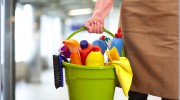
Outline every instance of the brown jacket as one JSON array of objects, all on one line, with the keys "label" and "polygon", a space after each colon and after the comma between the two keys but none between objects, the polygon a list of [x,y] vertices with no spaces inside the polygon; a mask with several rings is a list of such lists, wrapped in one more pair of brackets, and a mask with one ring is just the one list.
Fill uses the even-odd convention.
[{"label": "brown jacket", "polygon": [[178,45],[179,41],[178,32],[178,0],[123,0],[121,12],[121,23],[124,36],[124,46],[126,54],[130,61],[134,75],[131,90],[142,93],[145,93],[171,99],[177,99],[178,97],[178,59]]}]

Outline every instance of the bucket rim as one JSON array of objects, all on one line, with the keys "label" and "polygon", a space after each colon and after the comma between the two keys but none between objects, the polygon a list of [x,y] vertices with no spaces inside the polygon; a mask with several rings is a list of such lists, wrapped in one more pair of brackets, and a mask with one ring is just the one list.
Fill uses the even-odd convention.
[{"label": "bucket rim", "polygon": [[98,69],[96,70],[101,69],[112,69],[116,67],[112,66],[89,66],[79,65],[73,64],[66,62],[63,61],[62,64],[63,62],[64,67],[78,68],[81,69]]}]

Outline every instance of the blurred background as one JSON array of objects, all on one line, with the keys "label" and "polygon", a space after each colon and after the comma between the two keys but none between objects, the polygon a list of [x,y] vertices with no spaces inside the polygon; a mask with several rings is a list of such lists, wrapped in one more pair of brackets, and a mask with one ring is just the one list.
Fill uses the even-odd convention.
[{"label": "blurred background", "polygon": [[[54,77],[52,55],[57,53],[60,46],[62,46],[62,40],[63,40],[74,31],[83,26],[85,23],[92,15],[96,0],[0,0],[0,28],[1,32],[0,37],[0,74],[0,95],[2,100],[64,100],[68,100],[68,93],[66,84],[63,88],[55,89],[54,82]],[[115,0],[114,6],[106,18],[104,27],[110,31],[114,33],[117,31],[120,13],[121,0]],[[83,39],[86,39],[90,42],[98,38],[102,35],[92,34],[88,34],[85,30],[74,37],[72,37],[79,41]],[[127,100],[120,88],[116,88],[114,100]],[[157,97],[151,96],[147,99],[152,100],[161,100]]]}]

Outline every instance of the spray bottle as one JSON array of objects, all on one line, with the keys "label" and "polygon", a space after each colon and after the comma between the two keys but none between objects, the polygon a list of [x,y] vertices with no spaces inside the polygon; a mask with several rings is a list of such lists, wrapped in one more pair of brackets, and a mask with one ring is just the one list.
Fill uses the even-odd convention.
[{"label": "spray bottle", "polygon": [[59,50],[60,54],[62,54],[64,57],[69,58],[70,58],[70,52],[68,48],[68,46],[67,48],[64,44]]},{"label": "spray bottle", "polygon": [[63,41],[63,43],[66,47],[67,46],[71,53],[70,56],[71,63],[75,64],[82,65],[81,60],[80,54],[79,53],[80,45],[77,41],[73,39],[71,39]]},{"label": "spray bottle", "polygon": [[118,49],[119,56],[122,56],[122,54],[123,42],[122,37],[121,28],[118,28],[118,32],[115,34],[115,38],[112,39],[112,41],[110,49],[113,49],[111,48],[116,47],[117,51]]}]

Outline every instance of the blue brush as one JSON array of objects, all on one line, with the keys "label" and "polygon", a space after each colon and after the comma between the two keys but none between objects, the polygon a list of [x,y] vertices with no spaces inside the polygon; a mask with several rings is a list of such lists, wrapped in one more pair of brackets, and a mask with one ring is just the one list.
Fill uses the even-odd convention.
[{"label": "blue brush", "polygon": [[55,85],[56,89],[60,87],[63,87],[63,66],[62,61],[68,62],[68,60],[64,57],[60,55],[53,55],[53,61],[54,69],[54,73]]}]

